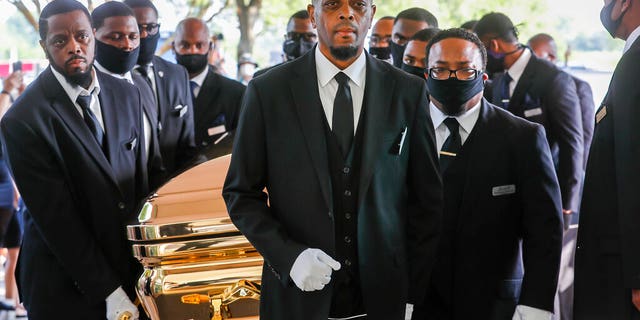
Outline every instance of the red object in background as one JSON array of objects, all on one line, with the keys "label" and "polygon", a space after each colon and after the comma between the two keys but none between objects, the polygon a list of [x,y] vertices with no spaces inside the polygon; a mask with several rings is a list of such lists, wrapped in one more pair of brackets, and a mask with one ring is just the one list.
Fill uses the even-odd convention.
[{"label": "red object in background", "polygon": [[7,77],[10,73],[10,63],[0,63],[0,77],[3,78]]},{"label": "red object in background", "polygon": [[[0,62],[0,78],[5,78],[10,75],[10,73],[14,70],[11,70],[11,63],[7,62]],[[36,67],[36,63],[32,62],[27,62],[23,61],[22,64],[22,72],[25,73],[33,72],[34,71]]]}]

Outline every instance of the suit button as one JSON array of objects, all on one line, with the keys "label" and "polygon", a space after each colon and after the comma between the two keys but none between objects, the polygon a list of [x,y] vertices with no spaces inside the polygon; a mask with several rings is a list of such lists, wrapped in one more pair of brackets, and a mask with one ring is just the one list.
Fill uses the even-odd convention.
[{"label": "suit button", "polygon": [[351,244],[351,237],[347,236],[345,236],[344,239],[345,243],[349,244],[350,242]]},{"label": "suit button", "polygon": [[351,266],[352,263],[351,262],[349,259],[345,259],[344,263],[347,267]]},{"label": "suit button", "polygon": [[119,202],[118,204],[118,208],[122,210],[126,209],[125,208],[125,204],[123,202]]},{"label": "suit button", "polygon": [[343,171],[344,174],[349,174],[350,172],[350,168],[348,167],[344,167],[342,171]]},{"label": "suit button", "polygon": [[347,213],[349,212],[345,213],[345,215],[344,215],[346,220],[352,219],[351,218],[351,213]]},{"label": "suit button", "polygon": [[333,218],[333,214],[330,210],[328,213],[329,217]]},{"label": "suit button", "polygon": [[344,193],[345,196],[350,197],[352,194],[350,190],[345,190]]}]

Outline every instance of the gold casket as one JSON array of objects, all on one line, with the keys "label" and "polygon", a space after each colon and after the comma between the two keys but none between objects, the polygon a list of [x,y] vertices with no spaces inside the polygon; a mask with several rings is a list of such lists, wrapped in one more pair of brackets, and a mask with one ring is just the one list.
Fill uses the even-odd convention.
[{"label": "gold casket", "polygon": [[144,271],[137,284],[137,294],[148,315],[154,320],[258,319],[261,275],[263,259],[243,235],[238,231],[229,218],[221,193],[230,159],[228,155],[205,162],[192,168],[172,179],[158,190],[146,203],[139,216],[140,224],[128,226],[128,236],[133,245],[134,256],[144,265]]}]

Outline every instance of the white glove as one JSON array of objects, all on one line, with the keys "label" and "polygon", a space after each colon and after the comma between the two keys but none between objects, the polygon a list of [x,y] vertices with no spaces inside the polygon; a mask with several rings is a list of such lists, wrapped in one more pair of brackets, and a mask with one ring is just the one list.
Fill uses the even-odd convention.
[{"label": "white glove", "polygon": [[406,305],[405,314],[405,320],[411,320],[413,312],[414,305],[412,304],[407,303]]},{"label": "white glove", "polygon": [[552,313],[548,311],[535,308],[524,305],[518,305],[514,313],[512,320],[551,320],[553,315]]},{"label": "white glove", "polygon": [[299,288],[303,291],[309,291],[322,290],[326,284],[330,283],[332,271],[340,269],[341,264],[319,249],[308,248],[301,253],[296,259],[290,271],[289,275],[298,288]]},{"label": "white glove", "polygon": [[133,320],[137,320],[139,317],[139,313],[137,308],[131,301],[128,296],[122,288],[123,287],[119,287],[106,298],[106,316],[108,320],[119,320],[119,318],[124,312],[128,312],[132,315],[130,319]]}]

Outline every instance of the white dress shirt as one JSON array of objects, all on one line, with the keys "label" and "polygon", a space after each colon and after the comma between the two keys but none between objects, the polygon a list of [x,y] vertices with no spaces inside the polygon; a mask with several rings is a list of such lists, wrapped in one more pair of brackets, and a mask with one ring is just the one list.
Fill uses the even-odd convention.
[{"label": "white dress shirt", "polygon": [[[148,159],[151,155],[150,149],[151,139],[151,122],[143,108],[141,105],[141,109],[143,117],[143,125],[145,150],[147,154]],[[102,72],[116,78],[125,80],[129,83],[135,86],[135,83],[133,82],[131,72],[129,71],[124,74],[118,74],[111,72],[104,67],[96,60],[94,63],[95,67]]]},{"label": "white dress shirt", "polygon": [[[481,101],[462,114],[454,117],[459,123],[459,132],[462,146],[466,141],[479,118],[480,112]],[[445,114],[432,103],[430,101],[430,111],[433,125],[435,132],[438,152],[439,151],[450,134],[449,130],[444,123],[444,119],[451,117]]]},{"label": "white dress shirt", "polygon": [[194,89],[193,91],[194,99],[198,96],[202,86],[208,74],[209,68],[208,64],[205,69],[200,73],[191,79],[190,78],[190,82],[192,81],[196,83],[197,85]]},{"label": "white dress shirt", "polygon": [[316,46],[315,52],[317,79],[320,98],[328,124],[332,129],[332,121],[334,100],[339,86],[337,80],[333,77],[340,72],[345,73],[349,78],[349,84],[353,103],[354,121],[354,136],[356,131],[363,103],[366,78],[366,56],[363,51],[357,59],[349,66],[342,71],[326,58],[320,51],[319,46]]},{"label": "white dress shirt", "polygon": [[88,90],[80,86],[68,82],[66,78],[52,67],[51,70],[55,77],[61,85],[82,118],[84,118],[82,109],[76,101],[79,95],[86,96],[91,95],[92,97],[89,108],[93,113],[98,121],[103,131],[107,134],[104,124],[102,115],[100,102],[98,96],[100,92],[100,85],[96,76],[94,68],[91,71],[92,82],[90,85]]},{"label": "white dress shirt", "polygon": [[527,65],[532,55],[530,49],[525,48],[522,54],[510,68],[506,71],[513,80],[509,83],[509,96],[512,96],[515,88]]},{"label": "white dress shirt", "polygon": [[640,37],[640,26],[639,26],[629,35],[626,41],[624,48],[623,53],[626,53],[631,47],[638,37]]}]

